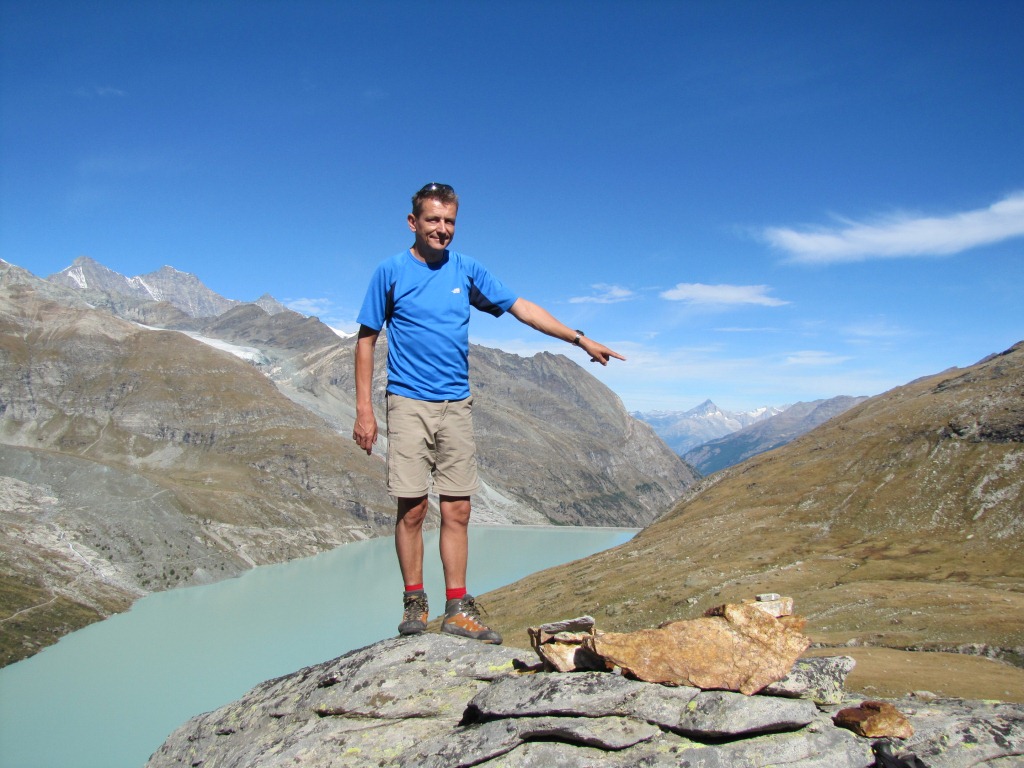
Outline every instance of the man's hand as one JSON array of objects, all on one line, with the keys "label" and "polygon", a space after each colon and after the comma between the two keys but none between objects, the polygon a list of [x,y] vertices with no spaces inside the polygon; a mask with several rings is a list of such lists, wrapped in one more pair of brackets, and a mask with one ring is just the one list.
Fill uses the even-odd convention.
[{"label": "man's hand", "polygon": [[[558,320],[542,307],[523,298],[518,298],[508,311],[521,322],[547,335],[567,341],[572,341],[577,332]],[[597,362],[606,366],[611,358],[622,360],[626,358],[602,344],[585,336],[579,336],[579,346],[591,356],[591,362]]]},{"label": "man's hand", "polygon": [[357,417],[354,426],[352,436],[355,441],[368,455],[372,455],[372,449],[378,437],[378,428],[375,415],[371,407],[368,413],[357,411]]},{"label": "man's hand", "polygon": [[606,366],[611,358],[615,358],[621,360],[625,360],[626,358],[602,344],[584,336],[580,338],[579,346],[591,356],[591,362],[597,362]]},{"label": "man's hand", "polygon": [[352,436],[355,441],[368,455],[372,455],[372,448],[378,436],[378,427],[372,403],[372,384],[375,346],[380,332],[361,325],[358,334],[354,353],[355,360],[356,417]]}]

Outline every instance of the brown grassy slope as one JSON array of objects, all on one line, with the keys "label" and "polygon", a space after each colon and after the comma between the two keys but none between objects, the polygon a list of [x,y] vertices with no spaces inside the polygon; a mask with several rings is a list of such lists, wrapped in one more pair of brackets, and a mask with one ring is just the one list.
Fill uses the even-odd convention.
[{"label": "brown grassy slope", "polygon": [[[1019,660],[1024,642],[1024,346],[1020,344],[973,367],[924,379],[875,397],[788,445],[710,477],[694,493],[628,543],[607,552],[535,575],[487,595],[492,621],[516,645],[527,645],[525,626],[586,613],[594,615],[601,629],[626,631],[659,624],[668,619],[695,617],[711,606],[769,591],[794,596],[798,612],[809,619],[807,632],[819,645],[941,650],[981,645],[1002,658]],[[997,697],[1024,701],[1024,673],[1002,664],[1004,685]],[[958,672],[952,664],[947,693],[956,693],[974,672]],[[862,687],[883,682],[862,668]]]}]

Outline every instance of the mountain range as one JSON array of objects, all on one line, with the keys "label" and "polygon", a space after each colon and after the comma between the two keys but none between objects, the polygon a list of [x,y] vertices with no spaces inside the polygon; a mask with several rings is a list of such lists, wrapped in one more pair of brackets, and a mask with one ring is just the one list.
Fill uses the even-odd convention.
[{"label": "mountain range", "polygon": [[680,456],[705,443],[730,434],[756,423],[784,412],[789,406],[766,406],[749,411],[725,411],[709,399],[688,411],[670,411],[632,412],[633,416],[651,425],[668,446]]},{"label": "mountain range", "polygon": [[785,444],[864,401],[866,397],[837,396],[833,398],[807,402],[799,402],[785,407],[779,412],[761,419],[719,438],[708,441],[682,454],[683,459],[705,476]]},{"label": "mountain range", "polygon": [[[146,592],[218,580],[251,567],[313,554],[356,539],[391,533],[394,508],[384,489],[382,451],[368,458],[350,438],[354,416],[353,341],[265,296],[253,304],[222,299],[193,276],[166,267],[149,275],[126,279],[90,259],[82,258],[47,280],[0,261],[0,520],[4,522],[0,548],[0,648],[5,663],[30,654],[63,634],[121,609]],[[579,524],[642,527],[657,517],[697,479],[693,470],[667,448],[649,426],[629,416],[616,396],[566,356],[546,354],[526,358],[474,345],[470,360],[483,491],[474,500],[474,518],[481,523]],[[380,404],[385,384],[382,362],[373,385]]]}]

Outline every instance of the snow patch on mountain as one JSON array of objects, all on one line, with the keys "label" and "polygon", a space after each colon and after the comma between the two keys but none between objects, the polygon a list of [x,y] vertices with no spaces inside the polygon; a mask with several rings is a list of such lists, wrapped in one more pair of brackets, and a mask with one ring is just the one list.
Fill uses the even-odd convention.
[{"label": "snow patch on mountain", "polygon": [[233,344],[219,339],[204,336],[191,332],[182,332],[191,338],[216,349],[229,353],[241,359],[258,366],[269,365],[271,361],[262,351],[254,347]]}]

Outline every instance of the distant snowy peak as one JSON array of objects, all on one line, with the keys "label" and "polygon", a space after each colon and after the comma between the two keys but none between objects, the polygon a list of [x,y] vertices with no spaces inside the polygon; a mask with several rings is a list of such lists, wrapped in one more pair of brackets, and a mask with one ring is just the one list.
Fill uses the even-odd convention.
[{"label": "distant snowy peak", "polygon": [[708,441],[730,434],[760,421],[782,413],[790,406],[763,406],[750,411],[735,412],[723,410],[710,399],[687,411],[633,412],[633,416],[650,424],[669,447],[680,455]]},{"label": "distant snowy peak", "polygon": [[149,274],[131,277],[126,277],[108,268],[89,257],[83,256],[76,259],[69,267],[47,278],[51,282],[85,293],[103,296],[114,301],[126,299],[166,302],[193,318],[218,316],[241,302],[225,298],[206,287],[195,275],[167,266]]},{"label": "distant snowy peak", "polygon": [[89,287],[87,278],[81,265],[76,264],[67,268],[59,274],[72,282],[79,290],[87,290]]},{"label": "distant snowy peak", "polygon": [[59,283],[83,291],[93,291],[106,292],[113,288],[132,290],[126,278],[88,257],[83,256],[75,259],[71,265],[60,272],[47,278],[52,282]]},{"label": "distant snowy peak", "polygon": [[269,314],[273,315],[288,311],[293,311],[269,294],[265,293],[257,299],[254,303]]},{"label": "distant snowy peak", "polygon": [[689,411],[685,412],[685,416],[690,417],[714,417],[720,415],[724,415],[722,411],[712,400],[708,399],[699,405]]}]

